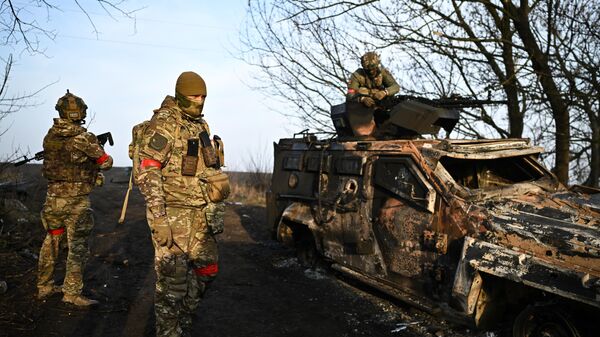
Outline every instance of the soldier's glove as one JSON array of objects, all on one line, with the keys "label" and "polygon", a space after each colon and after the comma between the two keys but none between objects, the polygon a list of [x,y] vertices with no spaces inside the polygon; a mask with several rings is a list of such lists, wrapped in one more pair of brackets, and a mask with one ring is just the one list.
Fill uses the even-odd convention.
[{"label": "soldier's glove", "polygon": [[223,203],[209,203],[204,210],[208,228],[212,235],[216,235],[222,233],[224,229],[224,211],[225,211]]},{"label": "soldier's glove", "polygon": [[373,98],[365,96],[366,97],[362,97],[361,100],[360,100],[363,105],[369,108],[371,108],[375,106],[376,104]]},{"label": "soldier's glove", "polygon": [[105,179],[104,175],[103,174],[99,172],[100,173],[97,173],[95,181],[95,185],[96,187],[100,187],[104,185]]},{"label": "soldier's glove", "polygon": [[167,248],[171,248],[173,244],[173,236],[172,231],[168,222],[166,215],[165,216],[155,217],[153,222],[152,231],[151,231],[155,241],[160,246],[166,246]]},{"label": "soldier's glove", "polygon": [[384,90],[373,90],[372,93],[372,97],[376,100],[381,100],[387,96],[387,92]]},{"label": "soldier's glove", "polygon": [[112,168],[113,164],[113,160],[112,156],[108,156],[108,157],[105,161],[100,164],[100,169],[103,170],[108,170],[108,169]]}]

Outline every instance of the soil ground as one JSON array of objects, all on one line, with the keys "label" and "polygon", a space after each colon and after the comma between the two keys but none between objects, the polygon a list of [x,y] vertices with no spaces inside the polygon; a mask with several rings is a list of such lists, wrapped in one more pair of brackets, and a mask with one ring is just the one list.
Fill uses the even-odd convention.
[{"label": "soil ground", "polygon": [[[230,202],[226,212],[226,231],[218,237],[220,254],[220,272],[202,302],[193,326],[193,336],[264,336],[333,337],[354,336],[494,336],[496,333],[470,332],[463,328],[451,327],[447,323],[416,310],[327,270],[304,269],[298,264],[293,251],[272,240],[265,222],[264,207]],[[85,293],[100,301],[100,306],[83,310],[63,303],[58,294],[45,301],[37,301],[35,284],[38,252],[44,234],[38,218],[24,216],[11,223],[0,223],[0,280],[7,281],[7,291],[0,295],[0,336],[151,336],[155,335],[154,324],[153,294],[154,288],[153,251],[145,216],[143,200],[137,189],[131,196],[126,222],[120,226],[117,221],[126,187],[126,169],[116,168],[107,173],[105,186],[94,191],[91,197],[95,215],[95,227],[90,238],[91,256],[85,272]],[[40,175],[40,165],[27,165],[20,173],[26,183],[20,196],[33,215],[40,211],[43,202],[46,182]],[[57,282],[64,276],[64,263],[58,267]]]}]

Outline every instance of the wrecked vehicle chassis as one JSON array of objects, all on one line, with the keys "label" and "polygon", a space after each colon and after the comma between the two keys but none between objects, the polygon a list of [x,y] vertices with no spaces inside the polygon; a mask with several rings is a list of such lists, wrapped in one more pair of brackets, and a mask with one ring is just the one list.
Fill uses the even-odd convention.
[{"label": "wrecked vehicle chassis", "polygon": [[278,240],[297,248],[299,257],[306,263],[313,264],[317,257],[331,263],[331,267],[428,312],[443,315],[483,329],[493,328],[502,323],[512,322],[512,336],[583,336],[590,334],[591,324],[585,318],[600,317],[600,195],[597,190],[580,188],[578,192],[567,190],[537,159],[543,148],[531,146],[526,139],[462,141],[451,140],[322,141],[309,134],[301,138],[282,139],[276,144],[272,188],[267,194],[268,221]]}]

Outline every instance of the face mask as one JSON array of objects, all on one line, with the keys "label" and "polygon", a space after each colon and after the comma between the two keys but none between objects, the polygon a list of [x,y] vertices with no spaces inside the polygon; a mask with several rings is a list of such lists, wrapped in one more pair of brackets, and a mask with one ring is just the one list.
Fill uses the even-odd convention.
[{"label": "face mask", "polygon": [[374,78],[380,73],[380,68],[378,67],[372,67],[368,69],[367,68],[367,72],[369,76],[369,77]]},{"label": "face mask", "polygon": [[202,113],[204,102],[200,103],[192,101],[183,95],[176,93],[176,97],[179,103],[179,107],[184,113],[193,119],[197,119],[202,117]]}]

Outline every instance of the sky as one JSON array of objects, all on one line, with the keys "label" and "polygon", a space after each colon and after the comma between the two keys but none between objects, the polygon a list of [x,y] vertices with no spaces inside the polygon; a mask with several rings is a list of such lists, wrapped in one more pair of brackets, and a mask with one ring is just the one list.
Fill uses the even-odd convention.
[{"label": "sky", "polygon": [[57,100],[66,93],[66,89],[83,99],[88,107],[87,127],[89,131],[98,134],[111,131],[115,142],[113,148],[107,145],[106,150],[114,158],[115,166],[131,166],[127,153],[133,126],[151,117],[153,109],[158,108],[166,94],[173,95],[176,79],[182,71],[195,71],[205,79],[208,93],[203,113],[213,133],[224,139],[227,170],[242,170],[254,169],[253,160],[270,169],[273,142],[301,130],[277,111],[276,103],[250,87],[255,69],[238,59],[239,31],[243,24],[247,1],[129,1],[121,5],[128,9],[138,9],[133,20],[117,15],[109,16],[92,0],[80,1],[90,16],[94,26],[73,1],[60,1],[60,11],[53,10],[48,13],[44,10],[31,8],[29,15],[36,18],[40,24],[56,33],[56,39],[40,39],[46,55],[31,55],[23,50],[22,46],[3,46],[0,55],[3,59],[12,53],[15,61],[8,83],[9,96],[27,94],[47,86],[29,102],[35,106],[25,108],[1,121],[0,130],[8,129],[0,138],[0,159],[5,159],[17,149],[30,154],[42,150],[42,140],[58,113],[54,108]]}]

